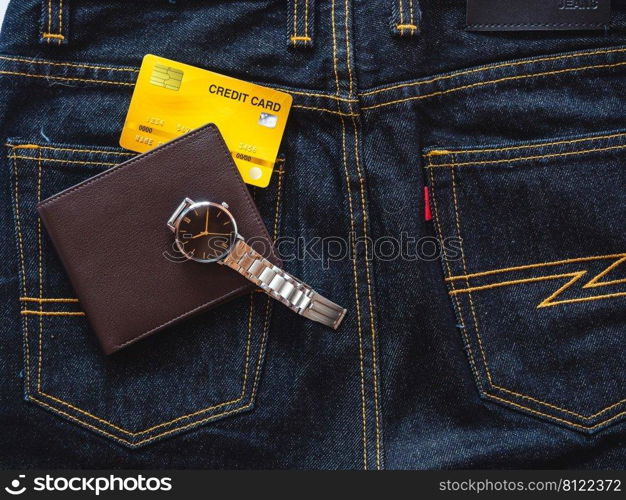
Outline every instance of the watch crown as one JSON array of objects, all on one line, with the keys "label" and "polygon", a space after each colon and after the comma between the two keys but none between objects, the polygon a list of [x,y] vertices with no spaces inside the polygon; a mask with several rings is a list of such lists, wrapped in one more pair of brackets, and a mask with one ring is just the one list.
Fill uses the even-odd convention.
[{"label": "watch crown", "polygon": [[222,202],[221,204],[224,208],[228,209],[229,207],[229,206],[226,202]]}]

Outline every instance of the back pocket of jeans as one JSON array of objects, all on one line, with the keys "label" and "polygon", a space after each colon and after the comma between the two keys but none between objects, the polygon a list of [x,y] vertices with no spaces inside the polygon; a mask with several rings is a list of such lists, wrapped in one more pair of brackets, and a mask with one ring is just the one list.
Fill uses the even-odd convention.
[{"label": "back pocket of jeans", "polygon": [[[132,153],[116,148],[65,145],[9,140],[7,154],[8,165],[12,171],[12,199],[14,215],[24,348],[24,382],[26,399],[55,414],[126,446],[136,447],[252,409],[263,364],[265,341],[269,330],[270,299],[258,293],[246,295],[149,337],[111,356],[103,355],[36,211],[37,202],[131,157]],[[253,193],[268,229],[277,233],[280,207],[277,175],[270,187]]]},{"label": "back pocket of jeans", "polygon": [[623,226],[626,215],[626,132],[620,131],[539,142],[458,149],[437,146],[424,154],[435,229],[448,249],[443,264],[445,279],[478,389],[484,399],[590,434],[622,420],[626,412],[626,233]]}]

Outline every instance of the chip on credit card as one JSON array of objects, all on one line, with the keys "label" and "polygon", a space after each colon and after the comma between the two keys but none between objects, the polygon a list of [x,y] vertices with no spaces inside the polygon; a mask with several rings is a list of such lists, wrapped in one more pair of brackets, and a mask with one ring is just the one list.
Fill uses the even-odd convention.
[{"label": "chip on credit card", "polygon": [[265,188],[270,181],[292,102],[292,97],[286,93],[153,55],[148,53],[143,59],[120,139],[120,145],[126,149],[143,153],[207,123],[215,123],[222,134],[245,183]]}]

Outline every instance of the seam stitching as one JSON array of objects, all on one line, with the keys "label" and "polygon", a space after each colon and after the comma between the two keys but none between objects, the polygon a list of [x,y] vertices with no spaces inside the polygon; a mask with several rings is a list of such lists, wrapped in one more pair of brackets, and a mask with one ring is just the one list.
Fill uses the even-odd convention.
[{"label": "seam stitching", "polygon": [[15,62],[21,62],[31,64],[39,64],[47,66],[52,66],[71,67],[89,69],[101,69],[115,71],[122,71],[138,73],[140,71],[135,68],[124,68],[108,66],[86,64],[74,63],[56,62],[44,60],[23,58],[22,57],[4,56],[0,55],[0,60],[3,60]]},{"label": "seam stitching", "polygon": [[578,262],[584,262],[594,260],[611,259],[615,259],[623,257],[626,257],[626,254],[618,253],[620,254],[611,254],[605,255],[584,257],[545,262],[497,269],[464,275],[451,276],[445,280],[450,281],[461,279],[480,277],[495,274],[499,274],[505,272],[524,270],[540,267],[573,263]]},{"label": "seam stitching", "polygon": [[5,143],[5,146],[10,147],[14,149],[24,149],[29,150],[33,149],[48,150],[61,151],[68,152],[91,153],[101,154],[108,155],[114,155],[135,156],[136,154],[131,152],[109,151],[105,149],[97,150],[99,149],[87,149],[71,148],[48,146],[43,146],[36,144],[15,144]]},{"label": "seam stitching", "polygon": [[497,164],[536,160],[569,156],[574,156],[597,152],[613,151],[614,150],[626,149],[626,144],[622,144],[618,145],[599,148],[593,148],[581,150],[576,150],[559,153],[549,153],[541,155],[536,155],[506,159],[473,161],[456,163],[450,163],[434,164],[429,168],[450,167],[452,168],[456,167],[471,166]]},{"label": "seam stitching", "polygon": [[[362,223],[365,245],[365,266],[368,300],[368,309],[370,320],[370,333],[372,345],[372,380],[374,400],[374,408],[376,439],[376,468],[381,470],[381,432],[379,404],[378,383],[377,337],[374,318],[372,285],[370,263],[368,257],[369,253],[368,232],[368,215],[366,199],[366,187],[361,162],[358,127],[354,115],[351,119],[354,132],[354,146],[355,162],[359,184],[360,201],[363,215]],[[349,1],[345,0],[344,8],[345,14],[346,60],[349,78],[349,92],[352,96],[354,84],[353,78],[351,54],[351,34],[349,22]],[[352,104],[348,103],[350,112],[352,112]]]},{"label": "seam stitching", "polygon": [[29,302],[50,302],[55,303],[53,302],[68,303],[75,303],[79,302],[77,298],[54,298],[32,297],[27,297],[23,296],[19,298],[20,301]]},{"label": "seam stitching", "polygon": [[546,72],[540,72],[509,76],[497,79],[483,81],[439,91],[434,92],[427,94],[398,99],[373,105],[362,107],[363,110],[369,110],[410,101],[430,98],[469,89],[481,87],[509,81],[542,77],[592,69],[607,69],[626,65],[626,61],[617,63],[593,65],[560,69]]},{"label": "seam stitching", "polygon": [[[44,318],[43,309],[43,303],[39,302],[39,318],[38,349],[37,388],[37,392],[41,392],[42,353],[43,335],[44,326],[43,325]],[[39,290],[39,297],[43,299],[43,269],[42,240],[41,219],[37,216],[37,230],[38,252],[38,268]],[[42,169],[42,162],[40,157],[37,162],[37,203],[41,202]],[[41,157],[41,153],[39,150],[39,154]]]},{"label": "seam stitching", "polygon": [[[458,326],[461,331],[463,341],[463,345],[470,363],[470,368],[477,385],[478,392],[483,394],[482,384],[482,380],[479,374],[474,357],[473,349],[472,349],[468,330],[463,317],[460,300],[456,294],[451,294],[453,301],[456,306],[456,314],[460,323]],[[435,175],[433,169],[427,169],[430,180],[431,188],[431,198],[436,231],[438,233],[442,248],[443,267],[445,268],[444,275],[451,276],[451,271],[450,263],[448,258],[446,245],[443,244],[444,240],[444,235],[437,200],[437,195]],[[449,285],[454,293],[456,286],[454,282],[450,280]],[[430,158],[427,158],[427,162],[430,162]]]},{"label": "seam stitching", "polygon": [[60,311],[49,311],[35,310],[23,309],[21,312],[22,315],[33,315],[41,317],[48,316],[85,316],[85,313],[81,311],[70,312]]},{"label": "seam stitching", "polygon": [[[24,248],[20,215],[19,182],[18,180],[19,176],[14,149],[11,154],[14,176],[14,213],[17,229],[17,242],[19,257],[19,263],[21,274],[21,280],[22,294],[27,296],[27,291]],[[30,394],[30,345],[28,325],[28,317],[22,314],[22,320],[24,332],[24,347],[25,381],[25,389],[27,396]]]},{"label": "seam stitching", "polygon": [[557,61],[580,57],[587,57],[595,55],[606,55],[616,53],[622,53],[626,52],[626,46],[620,48],[595,50],[589,51],[582,51],[552,56],[547,56],[517,61],[500,63],[487,66],[454,72],[450,74],[438,76],[425,80],[415,82],[396,84],[383,88],[367,91],[360,94],[363,97],[402,88],[415,87],[450,79],[470,74],[487,72],[496,69],[534,64],[540,62]]},{"label": "seam stitching", "polygon": [[77,81],[89,83],[108,84],[124,86],[133,86],[136,84],[129,82],[123,82],[107,80],[88,79],[75,77],[65,77],[53,75],[47,75],[23,72],[17,72],[2,70],[0,70],[0,74],[18,76],[24,76],[34,78],[39,78],[56,80],[67,81]]},{"label": "seam stitching", "polygon": [[604,135],[590,136],[572,139],[566,139],[549,142],[536,142],[528,144],[510,146],[506,147],[499,147],[478,149],[460,150],[444,150],[446,151],[437,150],[431,151],[425,155],[426,157],[435,156],[447,156],[452,154],[456,155],[501,152],[523,149],[531,149],[566,144],[573,144],[583,142],[590,142],[598,140],[618,138],[626,137],[626,132],[620,132]]},{"label": "seam stitching", "polygon": [[[361,438],[361,443],[363,451],[363,469],[368,470],[367,449],[367,417],[365,397],[364,363],[363,348],[363,337],[359,290],[358,275],[356,265],[356,259],[352,258],[352,264],[353,284],[355,299],[358,340],[359,368],[361,407],[361,421],[362,425]],[[346,131],[346,124],[342,113],[340,114],[342,129],[342,156],[346,186],[350,219],[351,236],[350,236],[352,252],[355,252],[355,244],[353,236],[356,234],[354,212],[352,201],[352,190],[350,186],[350,182],[347,164]],[[336,25],[335,21],[336,9],[336,0],[331,0],[331,21],[333,48],[333,66],[337,96],[340,96],[340,90],[338,70]],[[340,113],[341,109],[339,101],[337,101],[337,106]]]},{"label": "seam stitching", "polygon": [[119,163],[113,162],[83,161],[73,160],[66,160],[54,158],[42,157],[27,156],[21,155],[16,155],[16,159],[19,159],[33,161],[39,161],[60,163],[67,164],[87,165],[91,165],[114,166],[119,165]]},{"label": "seam stitching", "polygon": [[468,28],[491,27],[602,27],[607,25],[604,23],[494,23],[490,24],[486,23],[487,24],[468,24],[467,26]]},{"label": "seam stitching", "polygon": [[293,42],[294,38],[298,36],[297,21],[297,16],[298,0],[293,0],[293,30],[291,39]]},{"label": "seam stitching", "polygon": [[[450,170],[451,174],[451,183],[452,187],[455,216],[456,229],[460,244],[462,265],[464,270],[464,274],[467,274],[467,270],[463,240],[461,232],[460,213],[457,194],[455,169],[453,166]],[[480,353],[486,373],[489,386],[493,386],[493,382],[484,346],[479,331],[478,323],[475,305],[470,291],[468,295],[471,315],[473,323],[477,336]],[[469,281],[466,279],[466,287],[469,287]],[[456,159],[453,154],[453,163]]]}]

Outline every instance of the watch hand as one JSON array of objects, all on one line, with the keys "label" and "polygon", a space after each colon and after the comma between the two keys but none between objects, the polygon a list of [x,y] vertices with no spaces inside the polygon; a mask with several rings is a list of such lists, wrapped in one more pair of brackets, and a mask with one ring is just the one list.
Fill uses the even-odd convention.
[{"label": "watch hand", "polygon": [[204,233],[207,234],[208,232],[208,221],[209,211],[209,207],[207,207],[206,215],[205,220],[205,228]]},{"label": "watch hand", "polygon": [[190,239],[194,239],[205,236],[210,235],[223,236],[227,236],[231,233],[218,233],[206,232],[202,232],[198,234],[191,237]]}]

